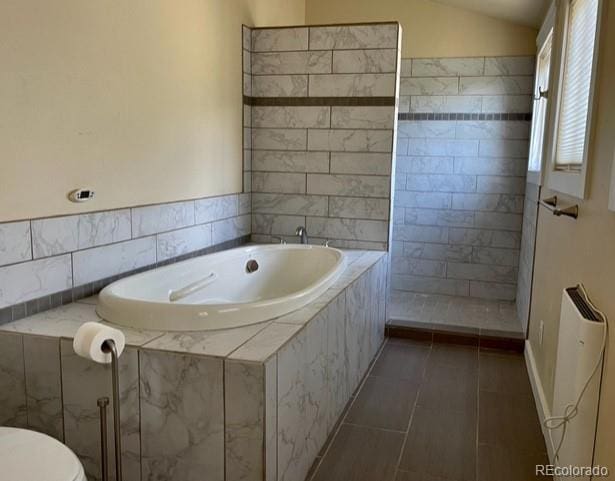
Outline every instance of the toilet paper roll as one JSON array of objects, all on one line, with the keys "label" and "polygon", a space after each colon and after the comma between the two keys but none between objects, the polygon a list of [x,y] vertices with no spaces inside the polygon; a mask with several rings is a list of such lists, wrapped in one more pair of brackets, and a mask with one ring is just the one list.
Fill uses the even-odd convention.
[{"label": "toilet paper roll", "polygon": [[114,340],[119,358],[125,346],[125,338],[123,333],[119,330],[97,322],[86,322],[78,330],[74,338],[73,347],[75,353],[84,358],[92,360],[98,363],[106,364],[112,362],[111,354],[103,351],[102,347],[105,341],[110,340]]}]

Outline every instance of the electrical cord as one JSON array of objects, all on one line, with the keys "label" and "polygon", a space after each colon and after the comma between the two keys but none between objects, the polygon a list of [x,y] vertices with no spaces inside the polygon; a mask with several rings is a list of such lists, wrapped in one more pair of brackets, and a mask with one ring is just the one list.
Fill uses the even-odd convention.
[{"label": "electrical cord", "polygon": [[607,316],[592,303],[583,285],[579,284],[577,287],[584,299],[593,310],[600,316],[604,323],[603,337],[600,351],[593,368],[582,388],[574,403],[567,404],[563,414],[559,416],[552,416],[547,418],[543,421],[543,425],[550,431],[562,428],[562,433],[556,449],[554,453],[554,462],[556,463],[567,432],[567,425],[577,416],[580,403],[593,378],[598,371],[600,367],[606,348],[608,333],[608,321]]}]

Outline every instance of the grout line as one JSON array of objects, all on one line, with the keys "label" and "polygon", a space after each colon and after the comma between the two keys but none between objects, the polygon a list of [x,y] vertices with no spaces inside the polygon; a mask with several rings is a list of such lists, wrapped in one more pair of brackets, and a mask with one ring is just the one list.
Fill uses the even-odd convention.
[{"label": "grout line", "polygon": [[[221,365],[222,383],[222,411],[223,429],[224,433],[222,437],[223,457],[222,463],[223,473],[223,479],[227,479],[227,455],[226,457],[227,450],[227,446],[226,425],[227,419],[226,404],[227,394],[226,387],[227,389],[226,366],[226,359],[222,359]],[[266,417],[263,420],[263,430],[265,433],[264,425]],[[264,372],[265,368],[263,363],[263,380],[264,378]],[[266,399],[263,399],[263,405],[266,405]],[[264,390],[264,394],[266,398],[266,390]]]},{"label": "grout line", "polygon": [[33,245],[34,239],[33,241],[34,234],[33,236],[32,221],[31,219],[27,222],[29,222],[29,227],[30,241],[30,250],[31,256],[30,260],[34,260]]},{"label": "grout line", "polygon": [[23,389],[24,399],[26,407],[26,411],[25,415],[26,425],[30,426],[29,420],[29,416],[30,410],[28,407],[28,390],[27,388],[28,384],[28,380],[26,364],[25,341],[25,337],[23,334],[19,334],[19,338],[21,346],[22,363],[24,383]]},{"label": "grout line", "polygon": [[476,430],[475,434],[476,438],[475,443],[475,476],[478,480],[479,470],[479,434],[480,412],[480,369],[481,365],[480,358],[480,341],[477,350],[477,355],[478,359],[477,364],[477,386],[476,393],[477,397],[476,412]]},{"label": "grout line", "polygon": [[[408,432],[405,429],[404,431],[379,427],[362,424],[353,423],[347,422],[342,423],[347,426],[349,426],[361,428],[366,428],[372,430],[391,433],[398,434],[404,434]],[[358,395],[354,397],[358,397]]]},{"label": "grout line", "polygon": [[130,240],[134,239],[133,224],[133,208],[129,208],[130,226]]},{"label": "grout line", "polygon": [[421,381],[418,388],[407,427],[405,436],[402,444],[397,462],[395,466],[395,473],[399,470],[405,449],[408,439],[411,427],[418,404],[418,400],[424,385],[426,371],[429,360],[431,357],[433,349],[433,340],[429,346],[429,352],[426,357],[421,378]]},{"label": "grout line", "polygon": [[[276,452],[275,467],[275,480],[279,479],[278,478],[279,462],[278,463],[279,458],[278,439],[277,432],[278,434],[279,405],[278,401],[279,397],[279,388],[278,384],[279,372],[279,366],[278,351],[271,357],[275,356],[275,393],[275,423],[276,443],[275,448]],[[266,366],[266,360],[264,364]],[[266,424],[266,419],[264,421]],[[266,438],[265,441],[266,444]]]},{"label": "grout line", "polygon": [[[64,401],[64,381],[63,374],[64,370],[62,364],[62,358],[61,349],[62,339],[60,338],[57,345],[58,351],[57,350],[58,358],[59,373],[60,389],[60,400],[61,406],[65,406]],[[65,442],[66,437],[65,418],[65,411],[62,407],[61,414],[61,418],[62,424],[61,428],[62,434],[62,442]],[[139,434],[141,437],[141,423],[139,419]]]},{"label": "grout line", "polygon": [[[136,363],[138,379],[137,386],[137,392],[138,396],[137,403],[138,407],[139,429],[139,450],[140,458],[144,457],[143,456],[143,447],[142,412],[142,399],[141,380],[143,379],[142,374],[141,368],[142,356],[142,346],[135,349],[137,358]],[[142,475],[142,464],[140,461],[139,466],[140,475]]]},{"label": "grout line", "polygon": [[70,252],[71,273],[71,284],[72,288],[75,288],[75,276],[74,269],[74,252]]}]

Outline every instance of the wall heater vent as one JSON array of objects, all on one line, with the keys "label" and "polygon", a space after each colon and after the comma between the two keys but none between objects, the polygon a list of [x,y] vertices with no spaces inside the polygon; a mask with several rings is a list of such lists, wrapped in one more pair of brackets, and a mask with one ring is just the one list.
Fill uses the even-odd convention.
[{"label": "wall heater vent", "polygon": [[[592,372],[601,353],[605,325],[603,320],[594,311],[576,287],[563,290],[560,320],[557,356],[555,371],[554,394],[551,415],[558,416],[565,412],[567,406],[575,402]],[[557,463],[560,466],[574,465],[579,466],[592,466],[593,461],[602,368],[602,364],[591,381],[579,405],[578,415],[570,421]],[[551,431],[552,445],[556,446],[561,438],[561,428]]]},{"label": "wall heater vent", "polygon": [[567,288],[566,291],[572,301],[584,319],[592,321],[600,322],[599,318],[594,311],[589,305],[579,291],[578,287],[571,288]]}]

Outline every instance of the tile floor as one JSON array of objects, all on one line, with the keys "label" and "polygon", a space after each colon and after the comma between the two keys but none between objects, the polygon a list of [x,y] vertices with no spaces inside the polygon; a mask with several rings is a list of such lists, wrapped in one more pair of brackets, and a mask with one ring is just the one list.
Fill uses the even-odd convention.
[{"label": "tile floor", "polygon": [[526,481],[547,479],[535,477],[535,465],[547,463],[546,451],[522,355],[503,351],[489,351],[473,347],[421,342],[389,338],[346,412],[336,431],[323,450],[308,479],[314,481]]},{"label": "tile floor", "polygon": [[414,293],[406,291],[392,290],[388,309],[389,323],[395,325],[424,328],[428,327],[465,333],[514,338],[521,338],[525,337],[518,319],[514,302],[450,296]]}]

